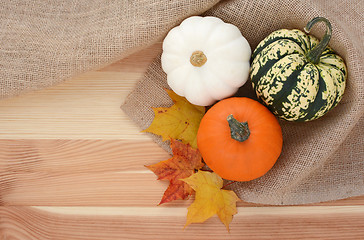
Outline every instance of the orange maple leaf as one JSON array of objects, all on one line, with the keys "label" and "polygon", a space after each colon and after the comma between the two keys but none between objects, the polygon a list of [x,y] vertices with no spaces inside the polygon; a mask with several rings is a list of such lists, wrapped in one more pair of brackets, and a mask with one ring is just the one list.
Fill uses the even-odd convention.
[{"label": "orange maple leaf", "polygon": [[171,146],[173,157],[167,160],[146,167],[152,171],[158,176],[158,180],[169,180],[170,183],[163,196],[159,204],[159,205],[165,203],[175,200],[180,199],[185,199],[195,191],[185,182],[181,180],[190,176],[195,173],[195,170],[201,169],[204,165],[200,154],[198,150],[193,148],[189,144],[185,144],[175,139],[171,139]]}]

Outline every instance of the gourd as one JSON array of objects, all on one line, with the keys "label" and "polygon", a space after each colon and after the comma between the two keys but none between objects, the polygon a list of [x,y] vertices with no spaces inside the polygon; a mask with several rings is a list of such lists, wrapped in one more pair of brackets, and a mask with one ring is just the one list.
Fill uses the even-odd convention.
[{"label": "gourd", "polygon": [[197,140],[198,148],[204,160],[209,167],[222,178],[237,181],[249,181],[262,176],[272,168],[281,153],[283,141],[281,128],[276,117],[264,106],[257,101],[244,97],[232,97],[220,101],[214,105],[209,109],[201,120],[197,135]]},{"label": "gourd", "polygon": [[275,31],[259,43],[252,55],[252,60],[250,74],[253,87],[259,99],[276,115],[283,119],[290,121],[310,121],[321,117],[337,105],[342,98],[345,89],[347,74],[347,70],[343,59],[334,52],[331,48],[327,46],[332,34],[332,28],[330,23],[326,18],[318,17],[311,20],[304,29],[308,33],[317,22],[324,22],[326,26],[326,33],[320,42],[314,37],[296,29],[292,30],[283,29]]},{"label": "gourd", "polygon": [[247,41],[236,26],[224,22],[220,19],[215,17],[206,17],[194,16],[186,19],[178,26],[170,30],[163,42],[163,50],[161,58],[161,62],[162,68],[167,75],[167,82],[171,89],[177,94],[185,97],[191,103],[196,105],[205,106],[211,105],[217,100],[232,96],[247,80],[249,76],[251,49]]}]

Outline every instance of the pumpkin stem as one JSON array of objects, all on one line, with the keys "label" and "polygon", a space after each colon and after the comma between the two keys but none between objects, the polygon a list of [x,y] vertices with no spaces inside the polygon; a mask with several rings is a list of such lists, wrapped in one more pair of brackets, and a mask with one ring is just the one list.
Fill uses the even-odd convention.
[{"label": "pumpkin stem", "polygon": [[205,54],[201,51],[194,51],[191,56],[190,58],[190,62],[193,66],[197,67],[201,67],[202,66],[207,62],[207,58]]},{"label": "pumpkin stem", "polygon": [[243,142],[248,139],[250,135],[250,131],[247,122],[240,122],[235,119],[231,113],[227,118],[227,120],[229,124],[231,134],[231,138],[240,142]]},{"label": "pumpkin stem", "polygon": [[320,42],[310,51],[308,53],[306,56],[310,62],[311,62],[315,64],[319,63],[319,60],[321,55],[326,48],[331,38],[332,34],[332,29],[331,24],[328,19],[327,19],[323,17],[318,17],[314,18],[309,22],[308,23],[304,29],[306,33],[310,33],[309,32],[315,23],[323,21],[324,22],[326,26],[326,30],[325,34]]}]

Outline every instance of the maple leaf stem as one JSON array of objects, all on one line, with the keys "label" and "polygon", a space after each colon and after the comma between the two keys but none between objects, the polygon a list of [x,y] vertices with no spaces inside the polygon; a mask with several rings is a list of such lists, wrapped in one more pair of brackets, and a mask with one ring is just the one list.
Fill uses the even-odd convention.
[{"label": "maple leaf stem", "polygon": [[222,189],[224,189],[229,186],[237,182],[238,181],[233,181],[223,186]]}]

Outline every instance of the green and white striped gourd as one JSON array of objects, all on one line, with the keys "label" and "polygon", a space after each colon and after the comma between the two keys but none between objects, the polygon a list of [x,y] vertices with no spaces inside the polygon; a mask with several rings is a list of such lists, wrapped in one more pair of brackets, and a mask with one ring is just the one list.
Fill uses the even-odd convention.
[{"label": "green and white striped gourd", "polygon": [[301,31],[296,29],[292,30],[283,29],[275,31],[263,40],[259,44],[252,54],[252,59],[250,75],[254,89],[259,99],[277,116],[289,121],[308,121],[316,119],[324,115],[331,109],[337,105],[342,98],[345,89],[347,74],[347,70],[343,59],[334,52],[331,48],[327,46],[332,34],[331,25],[327,19],[318,17],[311,20],[304,29],[308,33],[315,23],[322,21],[326,24],[326,32],[321,42],[316,38]]}]

